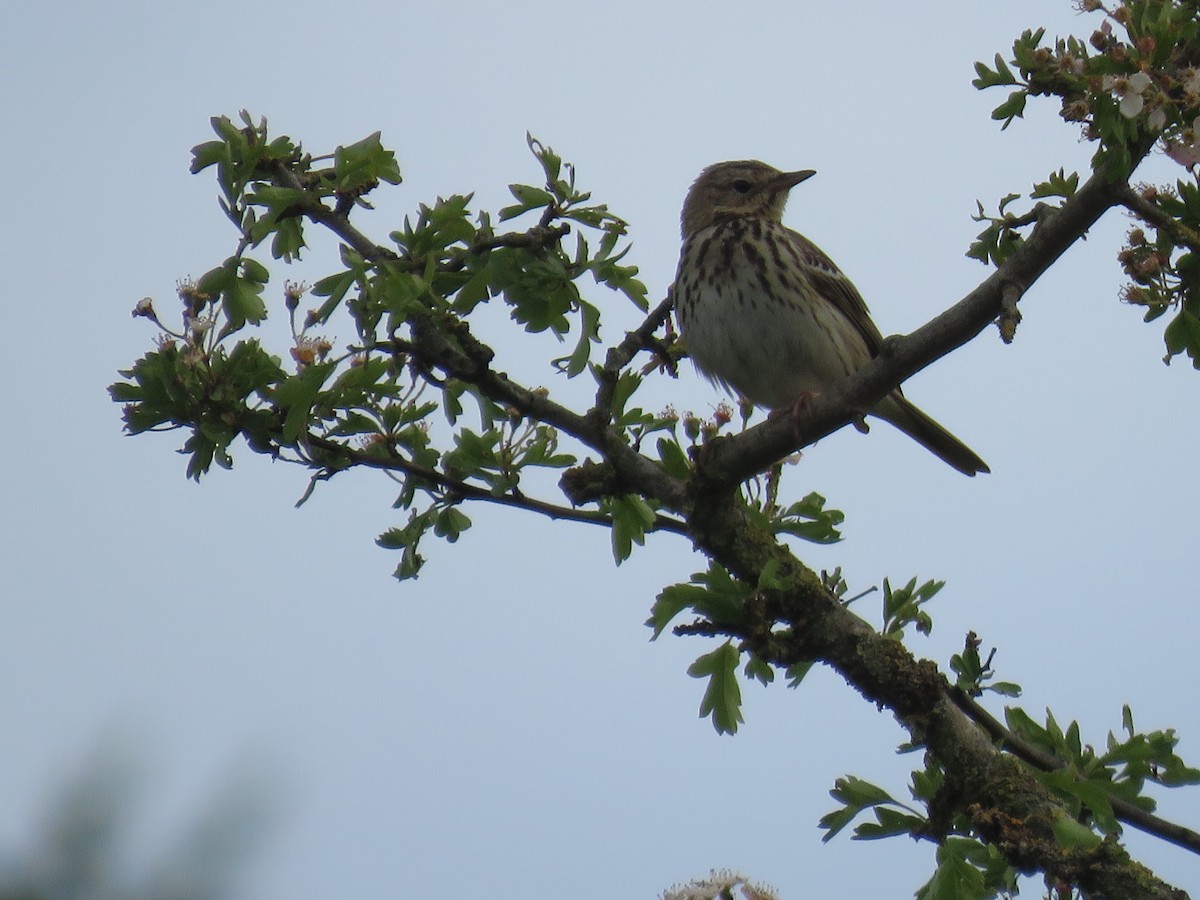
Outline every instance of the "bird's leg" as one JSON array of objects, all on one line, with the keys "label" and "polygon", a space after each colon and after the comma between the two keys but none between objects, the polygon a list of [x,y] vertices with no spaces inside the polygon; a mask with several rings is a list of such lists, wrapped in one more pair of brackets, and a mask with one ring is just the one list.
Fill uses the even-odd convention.
[{"label": "bird's leg", "polygon": [[813,400],[818,396],[820,392],[810,391],[805,391],[789,403],[771,409],[768,413],[768,421],[780,418],[790,419],[792,423],[793,440],[800,440],[800,416],[808,410]]},{"label": "bird's leg", "polygon": [[811,391],[802,392],[795,400],[772,409],[768,413],[768,419],[772,420],[782,417],[796,416],[808,409],[815,398],[819,396],[819,392]]},{"label": "bird's leg", "polygon": [[[782,417],[796,417],[794,421],[794,435],[799,438],[799,424],[798,417],[809,409],[814,399],[819,396],[819,392],[807,391],[801,394],[794,400],[784,405],[771,409],[768,413],[768,420],[773,420]],[[869,433],[869,427],[864,414],[860,414],[852,420],[853,427],[861,433]]]}]

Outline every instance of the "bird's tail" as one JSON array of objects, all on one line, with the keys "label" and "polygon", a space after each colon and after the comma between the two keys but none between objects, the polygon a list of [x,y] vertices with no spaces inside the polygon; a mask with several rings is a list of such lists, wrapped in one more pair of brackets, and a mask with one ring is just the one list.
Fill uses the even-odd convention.
[{"label": "bird's tail", "polygon": [[893,393],[873,413],[893,425],[957,470],[969,476],[979,473],[990,473],[990,468],[978,455],[933,419],[901,395]]}]

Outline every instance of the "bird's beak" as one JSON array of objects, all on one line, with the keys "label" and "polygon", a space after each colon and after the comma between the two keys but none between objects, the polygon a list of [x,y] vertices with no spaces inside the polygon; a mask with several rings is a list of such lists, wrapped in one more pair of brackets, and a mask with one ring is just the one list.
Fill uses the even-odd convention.
[{"label": "bird's beak", "polygon": [[772,181],[770,187],[773,192],[789,190],[804,181],[816,174],[816,170],[797,170],[799,171],[787,172],[782,173]]}]

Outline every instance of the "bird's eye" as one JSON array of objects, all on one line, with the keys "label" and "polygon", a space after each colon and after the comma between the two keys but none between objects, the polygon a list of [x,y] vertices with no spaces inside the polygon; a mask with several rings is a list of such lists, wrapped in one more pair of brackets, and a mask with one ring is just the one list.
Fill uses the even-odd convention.
[{"label": "bird's eye", "polygon": [[732,182],[731,186],[734,191],[740,194],[748,194],[751,190],[752,186],[749,180],[743,179],[739,179]]}]

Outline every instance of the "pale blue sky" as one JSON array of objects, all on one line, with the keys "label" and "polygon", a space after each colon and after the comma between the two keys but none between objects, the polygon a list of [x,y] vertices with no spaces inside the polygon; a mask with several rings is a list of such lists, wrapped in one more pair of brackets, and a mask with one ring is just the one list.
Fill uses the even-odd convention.
[{"label": "pale blue sky", "polygon": [[[506,183],[539,177],[523,139],[528,129],[577,165],[580,181],[631,223],[634,261],[656,297],[674,275],[682,194],[704,164],[746,156],[819,174],[796,191],[786,219],[821,245],[860,287],[884,333],[911,330],[960,297],[988,271],[965,257],[975,207],[1091,156],[1048,103],[1002,134],[987,114],[1002,97],[972,90],[972,61],[1006,51],[1022,28],[1091,31],[1067,1],[812,4],[609,3],[393,4],[352,0],[337,7],[290,3],[8,3],[0,36],[0,101],[8,124],[0,155],[8,186],[0,242],[6,351],[0,357],[7,436],[0,448],[0,731],[0,849],[20,849],[52,790],[107,735],[136,746],[151,766],[141,826],[147,853],[232,770],[254,769],[279,802],[279,829],[246,880],[246,897],[647,897],[716,866],[734,867],[780,888],[782,896],[907,896],[932,870],[933,847],[905,842],[820,844],[817,825],[836,777],[854,772],[904,795],[909,759],[892,755],[901,730],[824,671],[798,691],[747,687],[744,732],[723,739],[695,715],[703,689],[684,670],[709,645],[667,637],[652,645],[642,624],[657,591],[702,566],[682,540],[661,536],[615,571],[604,531],[473,507],[476,526],[454,548],[432,544],[421,580],[399,586],[373,537],[396,522],[392,483],[373,473],[342,475],[296,512],[304,473],[238,452],[236,469],[187,483],[177,435],[125,438],[105,387],[152,342],[151,328],[128,312],[146,294],[169,306],[176,280],[219,263],[235,244],[209,175],[187,175],[189,147],[209,137],[208,117],[248,108],[317,152],[381,129],[406,177],[360,225],[379,240],[420,202],[466,190],[492,210],[507,201]],[[1200,378],[1184,361],[1163,367],[1160,329],[1119,304],[1115,254],[1127,222],[1113,215],[1029,294],[1015,345],[1005,348],[991,331],[910,382],[907,394],[977,450],[995,474],[967,480],[882,423],[867,438],[846,430],[810,449],[785,486],[797,496],[818,489],[849,516],[842,545],[799,551],[815,568],[841,566],[855,589],[917,575],[950,581],[933,608],[936,630],[916,648],[943,665],[971,628],[994,647],[1000,676],[1023,683],[1031,715],[1049,707],[1099,745],[1130,702],[1142,728],[1177,727],[1185,757],[1200,758],[1200,711],[1192,701],[1196,630],[1194,522],[1200,488],[1194,469]],[[1133,852],[1183,888],[1200,891],[1200,867],[1183,851],[1133,838]],[[721,397],[689,370],[651,396],[705,412]],[[554,377],[516,333],[498,343],[506,368],[537,383]],[[317,277],[333,252],[328,241],[279,280]],[[1195,826],[1195,796],[1166,797],[1161,811]],[[1159,157],[1143,174],[1168,179],[1178,171]],[[635,321],[621,306],[607,335]]]}]

